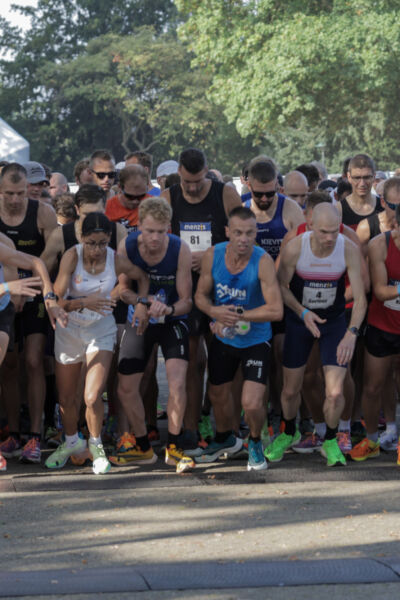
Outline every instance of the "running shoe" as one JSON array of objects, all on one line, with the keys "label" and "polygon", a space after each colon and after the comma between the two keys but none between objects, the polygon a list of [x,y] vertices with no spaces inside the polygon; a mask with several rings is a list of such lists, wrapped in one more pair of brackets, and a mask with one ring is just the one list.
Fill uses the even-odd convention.
[{"label": "running shoe", "polygon": [[202,416],[198,424],[198,429],[201,436],[206,442],[210,442],[214,437],[214,431],[211,423],[210,416],[211,415],[202,415]]},{"label": "running shoe", "polygon": [[290,448],[295,445],[300,441],[301,437],[300,431],[296,429],[295,434],[293,435],[288,435],[284,432],[280,433],[269,446],[265,449],[264,454],[269,462],[277,462],[281,461],[285,452]]},{"label": "running shoe", "polygon": [[343,454],[348,454],[352,449],[352,445],[350,433],[349,431],[339,431],[336,435],[337,442],[340,449]]},{"label": "running shoe", "polygon": [[249,439],[248,448],[248,460],[247,469],[248,471],[255,470],[265,470],[268,466],[263,453],[263,448],[262,441],[255,442],[251,439]]},{"label": "running shoe", "polygon": [[20,461],[26,463],[40,463],[41,459],[41,455],[40,442],[38,438],[32,436],[28,441],[23,448],[20,457]]},{"label": "running shoe", "polygon": [[45,466],[50,469],[58,469],[64,467],[70,457],[82,454],[86,450],[87,452],[87,445],[86,440],[79,438],[74,447],[68,447],[65,442],[59,445],[59,447],[49,456],[45,462]]},{"label": "running shoe", "polygon": [[0,471],[6,471],[7,467],[7,462],[6,460],[0,452]]},{"label": "running shoe", "polygon": [[110,469],[111,465],[105,453],[103,445],[101,443],[97,444],[92,444],[89,440],[89,450],[92,455],[93,459],[93,463],[92,468],[94,475],[103,474],[107,473]]},{"label": "running shoe", "polygon": [[21,442],[14,437],[10,435],[6,440],[0,443],[0,451],[5,458],[10,458],[20,456],[22,451],[22,447]]},{"label": "running shoe", "polygon": [[[263,447],[264,448],[268,447],[272,442],[270,429],[267,424],[266,420],[261,431],[261,440]],[[272,433],[273,435],[273,430]]]},{"label": "running shoe", "polygon": [[322,445],[321,451],[321,455],[327,459],[327,467],[342,466],[346,466],[346,460],[340,448],[339,447],[337,439],[334,438],[329,440],[325,440]]},{"label": "running shoe", "polygon": [[320,452],[322,445],[324,440],[315,432],[313,433],[308,433],[296,444],[291,449],[297,453],[304,454],[316,452]]},{"label": "running shoe", "polygon": [[314,423],[311,418],[304,418],[300,420],[299,426],[300,434],[305,435],[309,433],[313,433],[314,429]]},{"label": "running shoe", "polygon": [[176,473],[182,473],[191,469],[195,468],[195,463],[193,459],[185,454],[182,450],[177,448],[175,444],[169,444],[165,450],[165,464],[176,467]]},{"label": "running shoe", "polygon": [[140,446],[137,446],[135,437],[128,433],[124,433],[119,440],[115,453],[109,457],[109,461],[116,466],[128,466],[132,464],[154,464],[157,460],[157,456],[151,447],[146,451],[141,450]]},{"label": "running shoe", "polygon": [[398,444],[398,438],[396,433],[392,433],[386,430],[380,435],[379,440],[380,448],[386,452],[396,451]]},{"label": "running shoe", "polygon": [[243,443],[243,439],[236,437],[232,434],[223,442],[219,442],[213,441],[205,448],[200,456],[196,456],[195,459],[196,463],[209,463],[214,462],[221,456],[225,454],[230,455],[234,454],[238,452],[242,449]]},{"label": "running shoe", "polygon": [[379,442],[375,443],[366,437],[360,442],[355,446],[349,454],[350,458],[355,461],[363,461],[367,459],[372,458],[379,457],[380,453],[380,449]]},{"label": "running shoe", "polygon": [[76,466],[82,466],[88,461],[92,462],[93,458],[87,446],[86,446],[85,450],[82,452],[78,454],[74,454],[70,456],[70,460],[73,465]]}]

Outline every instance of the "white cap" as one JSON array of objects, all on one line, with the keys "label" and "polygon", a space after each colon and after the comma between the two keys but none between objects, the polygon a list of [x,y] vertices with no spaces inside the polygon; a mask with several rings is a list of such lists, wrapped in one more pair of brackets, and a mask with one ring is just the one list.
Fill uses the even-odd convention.
[{"label": "white cap", "polygon": [[116,164],[115,169],[118,171],[122,170],[125,166],[125,161],[120,161],[120,162]]},{"label": "white cap", "polygon": [[158,165],[156,172],[156,177],[167,176],[174,173],[177,173],[179,165],[177,164],[179,163],[174,160],[167,160]]}]

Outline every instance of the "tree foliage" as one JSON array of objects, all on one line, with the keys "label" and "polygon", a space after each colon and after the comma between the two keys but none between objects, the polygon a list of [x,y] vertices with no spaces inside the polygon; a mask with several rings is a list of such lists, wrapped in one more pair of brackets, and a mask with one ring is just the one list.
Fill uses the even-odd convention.
[{"label": "tree foliage", "polygon": [[235,123],[239,132],[252,135],[260,143],[292,137],[300,127],[315,136],[315,143],[324,142],[332,166],[338,167],[338,155],[367,150],[376,157],[381,168],[392,166],[400,161],[398,145],[400,108],[398,86],[400,71],[400,31],[398,25],[398,2],[387,0],[324,0],[306,2],[297,0],[280,1],[276,0],[208,0],[204,1],[176,0],[177,5],[187,19],[181,29],[181,36],[196,54],[195,66],[207,66],[212,76],[210,98],[223,108],[229,121]]}]

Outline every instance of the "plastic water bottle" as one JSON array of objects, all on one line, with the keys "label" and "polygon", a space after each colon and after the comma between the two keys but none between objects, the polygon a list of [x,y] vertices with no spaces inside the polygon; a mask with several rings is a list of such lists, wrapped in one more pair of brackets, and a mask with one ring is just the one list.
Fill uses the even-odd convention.
[{"label": "plastic water bottle", "polygon": [[233,339],[235,337],[236,333],[236,326],[227,327],[227,326],[222,329],[222,336],[229,339]]},{"label": "plastic water bottle", "polygon": [[[164,289],[160,289],[155,296],[155,300],[156,300],[165,304],[166,304],[166,294]],[[154,324],[157,323],[164,323],[165,321],[165,315],[163,315],[158,318],[151,318],[148,322]]]}]

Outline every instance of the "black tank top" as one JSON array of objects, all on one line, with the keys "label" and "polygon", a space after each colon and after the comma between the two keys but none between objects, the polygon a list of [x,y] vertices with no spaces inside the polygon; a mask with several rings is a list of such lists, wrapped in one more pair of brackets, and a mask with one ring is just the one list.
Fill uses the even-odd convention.
[{"label": "black tank top", "polygon": [[[62,229],[64,244],[65,251],[78,244],[80,244],[76,237],[75,230],[75,224],[73,221],[62,226]],[[116,224],[115,222],[111,222],[112,229],[110,242],[109,245],[113,250],[117,250],[117,241]]]},{"label": "black tank top", "polygon": [[[39,202],[29,198],[25,217],[20,225],[16,226],[8,225],[0,218],[0,231],[9,237],[14,243],[17,250],[35,256],[39,257],[44,249],[45,245],[44,237],[40,232],[37,225]],[[28,277],[32,276],[32,272],[24,269],[18,269],[19,277]]]},{"label": "black tank top", "polygon": [[[172,233],[181,237],[181,231],[192,223],[201,223],[205,229],[210,228],[211,234],[211,245],[226,241],[225,228],[227,221],[223,201],[223,195],[224,183],[217,181],[211,181],[210,189],[206,197],[199,203],[195,204],[191,204],[184,198],[180,184],[173,185],[170,189],[171,206],[173,211],[171,226]],[[199,232],[194,229],[194,234],[198,235]]]},{"label": "black tank top", "polygon": [[375,213],[367,217],[368,224],[370,229],[370,240],[375,237],[381,233],[380,229],[380,225],[379,218],[377,213]]},{"label": "black tank top", "polygon": [[371,211],[370,215],[360,215],[354,212],[351,208],[346,198],[341,200],[342,212],[342,223],[350,227],[354,230],[356,230],[358,224],[365,218],[373,215],[373,214],[381,212],[383,210],[380,202],[380,198],[377,196],[375,209]]}]

